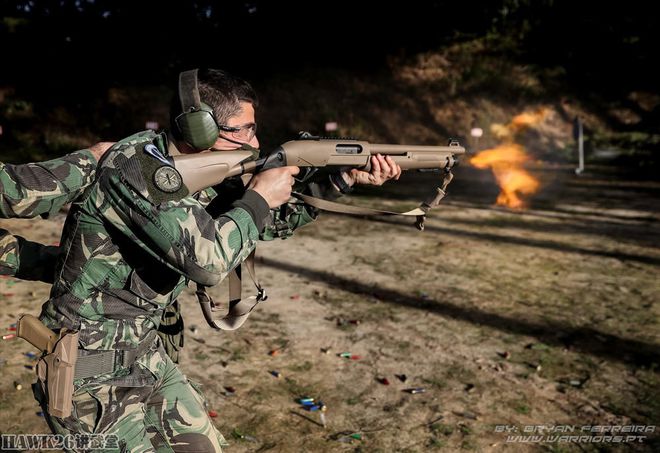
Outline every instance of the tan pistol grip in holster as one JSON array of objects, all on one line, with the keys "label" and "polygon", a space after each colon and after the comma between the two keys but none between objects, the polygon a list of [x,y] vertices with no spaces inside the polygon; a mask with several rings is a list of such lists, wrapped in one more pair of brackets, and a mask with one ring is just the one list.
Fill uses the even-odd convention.
[{"label": "tan pistol grip in holster", "polygon": [[37,376],[48,398],[48,413],[53,416],[64,418],[71,414],[73,392],[74,388],[73,383],[75,372],[75,367],[78,356],[78,332],[65,329],[61,329],[58,340],[57,334],[48,328],[36,318],[30,315],[22,315],[19,319],[17,325],[17,336],[25,339],[44,352],[37,365]]},{"label": "tan pistol grip in holster", "polygon": [[48,411],[50,415],[62,418],[68,417],[71,413],[73,392],[74,388],[73,383],[75,371],[75,366],[78,355],[78,341],[79,333],[63,329],[60,334],[60,338],[55,345],[52,353],[46,355],[37,363],[37,371],[40,379],[43,383],[41,368],[45,368],[45,381],[47,390],[48,402]]}]

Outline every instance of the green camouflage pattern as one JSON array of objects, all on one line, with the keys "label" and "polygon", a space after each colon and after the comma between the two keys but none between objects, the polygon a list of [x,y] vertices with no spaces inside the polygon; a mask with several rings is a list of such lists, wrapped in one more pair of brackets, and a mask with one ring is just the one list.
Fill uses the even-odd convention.
[{"label": "green camouflage pattern", "polygon": [[180,351],[183,349],[185,336],[185,327],[183,317],[180,308],[179,302],[175,300],[172,304],[166,307],[162,316],[157,334],[161,337],[161,341],[167,354],[174,363],[179,363],[179,359]]},{"label": "green camouflage pattern", "polygon": [[99,164],[96,181],[89,187],[83,200],[74,203],[65,223],[61,244],[64,251],[56,269],[56,277],[49,300],[43,306],[41,320],[51,328],[65,327],[80,330],[80,345],[87,350],[133,349],[150,331],[158,327],[164,308],[171,304],[190,281],[210,286],[218,283],[254,249],[259,235],[253,220],[247,212],[240,208],[232,209],[214,219],[205,211],[206,203],[216,195],[203,190],[199,195],[167,200],[154,205],[145,181],[154,175],[143,175],[140,161],[146,145],[155,144],[165,157],[168,149],[164,137],[147,130],[116,143],[106,154]]},{"label": "green camouflage pattern", "polygon": [[27,240],[19,236],[13,236],[6,230],[0,228],[0,275],[7,275],[26,280],[40,281],[48,283],[53,283],[55,265],[60,249],[56,246],[48,246]]},{"label": "green camouflage pattern", "polygon": [[12,236],[7,230],[0,228],[0,275],[5,275],[14,276],[20,264],[21,259],[20,254],[20,237]]},{"label": "green camouflage pattern", "polygon": [[[96,179],[81,198],[73,203],[65,224],[61,242],[63,252],[56,266],[55,279],[49,299],[43,306],[40,318],[51,329],[68,328],[78,330],[81,356],[100,350],[133,350],[159,327],[165,312],[171,313],[174,302],[186,285],[194,283],[210,286],[220,282],[253,251],[261,236],[250,214],[242,208],[208,209],[211,202],[219,198],[215,189],[209,188],[194,195],[181,198],[176,194],[152,193],[157,188],[148,183],[153,176],[153,166],[143,165],[146,145],[155,145],[163,156],[167,156],[167,137],[147,130],[116,143],[99,162]],[[166,336],[157,337],[158,350],[149,352],[127,367],[116,366],[114,371],[92,377],[74,380],[74,413],[65,420],[49,416],[49,423],[56,433],[102,433],[115,434],[126,443],[126,451],[172,451],[173,446],[183,446],[179,451],[218,451],[225,442],[209,420],[202,396],[177,369],[163,349]],[[297,205],[291,207],[291,229],[314,219]],[[43,403],[43,396],[35,385],[35,397]]]},{"label": "green camouflage pattern", "polygon": [[97,161],[89,150],[81,150],[62,157],[41,163],[32,163],[20,165],[13,165],[0,163],[0,186],[3,190],[0,194],[0,218],[31,218],[39,215],[48,216],[58,212],[65,205],[70,203],[80,195],[93,179]]},{"label": "green camouflage pattern", "polygon": [[[221,281],[253,251],[259,238],[259,233],[249,213],[241,208],[234,208],[213,217],[205,209],[217,194],[211,187],[195,195],[154,204],[145,181],[153,176],[142,174],[140,163],[146,145],[153,144],[167,157],[167,138],[147,130],[118,142],[109,150],[99,164],[96,180],[87,190],[82,200],[74,202],[65,223],[61,244],[64,253],[56,268],[56,277],[49,300],[43,305],[41,319],[46,325],[54,329],[62,327],[79,330],[81,347],[89,350],[132,349],[152,330],[157,328],[164,311],[191,281],[210,287]],[[290,217],[292,229],[313,219],[300,205],[294,205]]]},{"label": "green camouflage pattern", "polygon": [[[89,150],[81,150],[60,158],[41,163],[33,163],[18,165],[0,163],[0,218],[30,218],[40,215],[46,217],[57,212],[65,205],[80,196],[95,176],[96,160]],[[10,275],[25,279],[52,282],[56,248],[45,246],[27,241],[20,237],[11,235],[8,231],[0,228],[0,275]]]},{"label": "green camouflage pattern", "polygon": [[145,452],[221,452],[221,447],[229,445],[209,418],[207,404],[198,385],[182,374],[157,341],[152,350],[137,360],[134,366],[150,373],[150,379],[140,386],[128,386],[125,381],[92,382],[77,388],[73,396],[72,414],[67,418],[51,417],[47,412],[43,392],[37,383],[34,387],[35,396],[42,406],[47,422],[55,434],[68,435],[102,434],[115,435],[117,441],[106,444],[104,449],[77,449],[71,451],[120,452],[140,453]]},{"label": "green camouflage pattern", "polygon": [[297,201],[291,201],[280,209],[271,210],[271,221],[265,226],[264,230],[260,235],[260,240],[267,241],[273,240],[278,238],[282,239],[286,239],[292,236],[295,230],[315,220],[319,213],[312,207]]}]

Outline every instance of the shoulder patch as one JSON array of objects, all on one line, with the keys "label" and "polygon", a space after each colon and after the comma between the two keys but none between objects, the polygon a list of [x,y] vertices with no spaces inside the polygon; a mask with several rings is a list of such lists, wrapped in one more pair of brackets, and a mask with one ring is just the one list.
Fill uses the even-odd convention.
[{"label": "shoulder patch", "polygon": [[153,177],[154,185],[160,190],[167,193],[173,193],[178,191],[182,185],[182,178],[178,171],[173,167],[169,165],[163,165],[156,170]]},{"label": "shoulder patch", "polygon": [[[168,201],[180,200],[188,195],[188,190],[182,181],[181,175],[173,167],[162,154],[156,146],[147,144],[144,148],[144,152],[138,152],[136,156],[141,168],[141,172],[142,178],[145,182],[149,195],[148,199],[154,204],[159,204]],[[157,153],[161,158],[156,157],[147,151],[147,147],[154,148]]]},{"label": "shoulder patch", "polygon": [[113,159],[115,168],[119,171],[124,182],[150,202],[155,205],[168,201],[180,200],[188,195],[188,190],[182,182],[181,176],[171,165],[160,150],[149,140],[143,140],[123,149],[117,150]]}]

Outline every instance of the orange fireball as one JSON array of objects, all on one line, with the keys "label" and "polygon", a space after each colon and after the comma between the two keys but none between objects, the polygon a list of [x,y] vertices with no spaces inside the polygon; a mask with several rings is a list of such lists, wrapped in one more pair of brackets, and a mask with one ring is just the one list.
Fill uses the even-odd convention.
[{"label": "orange fireball", "polygon": [[471,164],[478,168],[483,169],[491,168],[500,188],[500,193],[496,201],[496,205],[501,205],[516,209],[525,208],[525,202],[522,196],[529,196],[537,192],[540,185],[537,179],[524,169],[523,165],[530,159],[523,146],[514,142],[516,135],[528,128],[537,124],[549,114],[546,108],[532,113],[525,113],[518,115],[507,125],[495,124],[491,125],[491,132],[505,142],[494,148],[481,151],[470,160]]}]

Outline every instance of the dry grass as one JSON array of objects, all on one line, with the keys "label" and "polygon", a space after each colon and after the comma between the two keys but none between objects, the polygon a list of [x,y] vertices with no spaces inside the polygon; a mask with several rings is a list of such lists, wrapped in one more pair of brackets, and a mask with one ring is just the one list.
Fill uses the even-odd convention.
[{"label": "dry grass", "polygon": [[[261,245],[259,270],[271,296],[239,332],[216,334],[207,329],[190,293],[183,298],[187,326],[198,325],[206,343],[200,345],[189,331],[181,367],[192,378],[203,384],[211,408],[219,412],[216,424],[232,444],[228,451],[552,451],[557,452],[598,451],[598,445],[555,443],[540,446],[506,443],[506,434],[495,432],[495,425],[592,425],[657,424],[660,414],[659,344],[660,286],[656,275],[660,266],[658,184],[594,173],[579,179],[560,169],[544,169],[548,183],[527,212],[494,209],[489,204],[496,191],[488,174],[463,167],[445,207],[432,216],[424,233],[418,233],[407,221],[363,219],[326,215],[291,239]],[[0,381],[0,432],[48,432],[29,391],[15,391],[13,381],[30,384],[32,373],[23,368],[29,346],[19,341],[0,342],[3,372]],[[26,307],[36,311],[47,290],[46,286],[0,279],[3,308],[0,323],[8,326]],[[39,222],[3,221],[2,226],[46,242],[54,240],[62,219]],[[430,179],[410,176],[399,183],[395,203],[412,205],[430,187]],[[321,427],[318,413],[304,411],[295,401],[302,396],[321,398],[327,405],[328,428]],[[655,444],[606,444],[606,451],[652,451],[659,446]],[[388,205],[388,199],[367,197],[372,191],[357,195],[358,202]],[[337,357],[341,351],[359,355],[359,361]],[[427,392],[413,395],[402,389],[423,386]],[[224,385],[237,388],[236,396],[224,396]],[[384,198],[394,186],[379,188]],[[280,380],[269,374],[272,369],[282,372]],[[406,383],[394,377],[405,373]],[[390,382],[387,386],[377,380],[384,377]],[[359,432],[361,440],[348,437]]]}]

